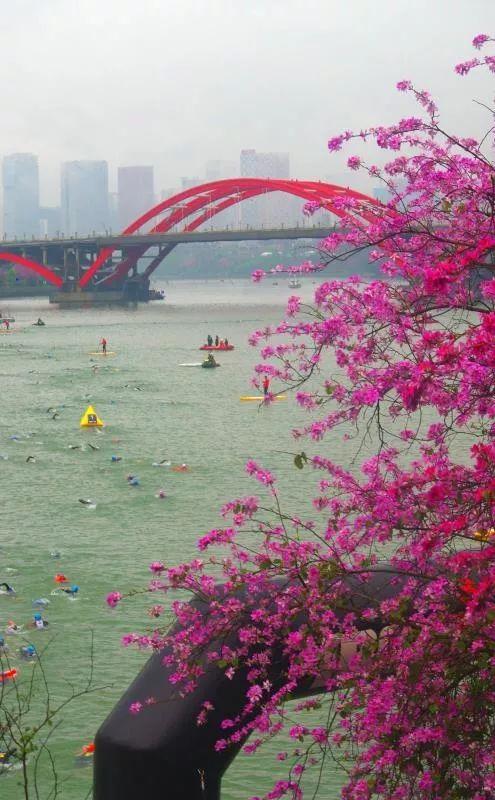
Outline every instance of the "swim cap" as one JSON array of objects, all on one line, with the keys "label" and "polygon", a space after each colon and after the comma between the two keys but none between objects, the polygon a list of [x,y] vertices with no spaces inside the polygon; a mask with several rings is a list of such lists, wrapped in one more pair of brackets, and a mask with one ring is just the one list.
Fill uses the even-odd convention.
[{"label": "swim cap", "polygon": [[35,613],[34,615],[34,619],[37,621],[42,619],[41,614],[39,613]]},{"label": "swim cap", "polygon": [[76,593],[79,591],[79,586],[75,585],[72,585],[70,589],[71,592]]}]

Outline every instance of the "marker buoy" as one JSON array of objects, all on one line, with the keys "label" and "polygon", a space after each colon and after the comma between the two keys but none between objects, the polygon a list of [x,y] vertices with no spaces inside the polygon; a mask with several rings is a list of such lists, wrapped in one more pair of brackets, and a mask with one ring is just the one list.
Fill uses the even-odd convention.
[{"label": "marker buoy", "polygon": [[80,421],[80,427],[103,427],[104,423],[98,416],[94,408],[90,405],[86,410],[82,417]]}]

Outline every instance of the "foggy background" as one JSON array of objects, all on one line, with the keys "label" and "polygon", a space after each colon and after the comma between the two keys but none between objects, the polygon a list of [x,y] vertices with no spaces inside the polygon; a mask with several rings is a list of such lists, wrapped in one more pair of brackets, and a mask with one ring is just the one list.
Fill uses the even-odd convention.
[{"label": "foggy background", "polygon": [[344,130],[391,122],[417,112],[413,101],[395,90],[396,81],[409,77],[419,88],[427,88],[440,101],[444,124],[462,133],[480,134],[488,125],[488,113],[470,101],[474,98],[491,103],[492,89],[488,75],[480,70],[463,79],[453,73],[454,64],[474,56],[470,41],[479,32],[493,32],[494,0],[344,0],[16,0],[12,3],[3,0],[1,22],[1,99],[0,156],[15,152],[32,152],[39,156],[42,204],[59,204],[61,161],[77,159],[106,159],[110,168],[110,190],[114,189],[117,166],[148,163],[154,165],[156,195],[165,187],[180,185],[180,176],[204,176],[206,161],[219,158],[238,163],[241,148],[290,152],[291,177],[327,179],[368,190],[365,178],[345,170],[346,158],[358,149],[353,144],[343,154],[329,154],[325,145],[329,137]]}]

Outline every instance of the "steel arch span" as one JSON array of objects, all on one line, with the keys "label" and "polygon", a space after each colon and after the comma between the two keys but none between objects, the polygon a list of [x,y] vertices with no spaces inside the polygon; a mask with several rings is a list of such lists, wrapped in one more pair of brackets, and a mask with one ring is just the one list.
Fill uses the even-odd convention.
[{"label": "steel arch span", "polygon": [[37,262],[26,258],[17,254],[5,252],[7,253],[0,253],[0,260],[5,261],[9,263],[13,263],[28,269],[36,273],[53,285],[59,287],[63,286],[63,279],[52,270]]},{"label": "steel arch span", "polygon": [[[383,207],[377,200],[351,189],[315,181],[286,180],[254,178],[237,178],[210,182],[185,190],[159,203],[139,217],[122,232],[129,236],[146,226],[150,226],[147,233],[166,233],[178,224],[184,224],[183,232],[192,231],[224,210],[242,201],[276,191],[299,197],[306,202],[316,202],[320,207],[341,218],[349,214],[366,222],[373,221],[374,211]],[[109,283],[125,276],[149,247],[143,246],[122,261],[111,275],[104,279],[101,283]],[[113,253],[113,249],[109,247],[101,250],[97,258],[79,281],[79,287],[84,288],[105,264]],[[147,278],[171,249],[153,260],[143,275]],[[353,205],[344,211],[340,202],[343,198],[353,201]]]}]

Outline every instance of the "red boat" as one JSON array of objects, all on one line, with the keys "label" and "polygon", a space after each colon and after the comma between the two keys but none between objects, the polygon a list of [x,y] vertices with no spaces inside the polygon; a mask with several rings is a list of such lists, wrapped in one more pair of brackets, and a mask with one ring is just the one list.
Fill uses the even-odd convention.
[{"label": "red boat", "polygon": [[230,344],[226,345],[222,345],[224,346],[218,345],[219,346],[211,345],[204,345],[199,348],[202,351],[230,351],[234,349],[234,346]]}]

